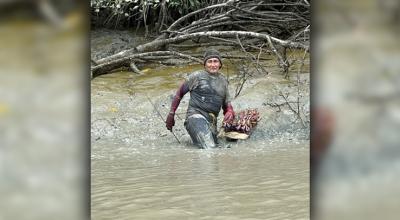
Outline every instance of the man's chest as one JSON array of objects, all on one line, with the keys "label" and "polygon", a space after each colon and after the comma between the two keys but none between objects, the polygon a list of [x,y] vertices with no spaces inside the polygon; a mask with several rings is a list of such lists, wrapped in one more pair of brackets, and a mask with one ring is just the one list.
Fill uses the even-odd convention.
[{"label": "man's chest", "polygon": [[196,82],[194,88],[193,86],[193,91],[196,92],[210,94],[216,94],[222,96],[224,96],[225,92],[225,87],[223,83],[223,81],[216,77],[215,78],[211,77],[203,76],[205,77],[199,77]]}]

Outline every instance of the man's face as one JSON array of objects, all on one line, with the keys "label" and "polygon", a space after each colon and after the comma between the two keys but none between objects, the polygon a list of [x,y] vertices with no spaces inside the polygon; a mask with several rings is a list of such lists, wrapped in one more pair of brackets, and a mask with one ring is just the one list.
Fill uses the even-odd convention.
[{"label": "man's face", "polygon": [[206,71],[212,74],[214,74],[218,73],[219,70],[221,66],[221,64],[218,58],[211,58],[206,61],[205,66]]}]

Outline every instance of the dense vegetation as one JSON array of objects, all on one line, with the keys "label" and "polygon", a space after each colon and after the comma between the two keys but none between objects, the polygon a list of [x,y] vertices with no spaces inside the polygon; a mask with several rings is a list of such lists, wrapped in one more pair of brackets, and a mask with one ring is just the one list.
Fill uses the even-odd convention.
[{"label": "dense vegetation", "polygon": [[[278,65],[282,68],[283,72],[287,75],[289,67],[294,61],[287,58],[287,50],[296,49],[301,49],[308,52],[309,46],[310,20],[310,3],[306,0],[283,0],[279,1],[267,0],[207,0],[203,1],[193,0],[91,0],[92,27],[108,27],[128,29],[144,29],[145,36],[153,40],[147,43],[98,60],[93,60],[92,72],[93,76],[99,75],[121,67],[128,67],[137,72],[136,63],[144,62],[148,57],[164,59],[172,57],[188,60],[194,62],[201,62],[195,54],[185,51],[188,47],[221,46],[235,47],[256,63],[263,53],[276,55]],[[190,39],[194,44],[180,45]]]},{"label": "dense vegetation", "polygon": [[182,22],[182,25],[186,25],[192,22],[203,18],[207,16],[211,17],[216,14],[230,11],[235,8],[240,14],[232,13],[234,20],[243,22],[229,23],[222,23],[218,26],[225,26],[224,29],[243,29],[243,24],[251,24],[251,26],[264,26],[265,30],[255,28],[256,32],[268,30],[278,32],[282,35],[290,35],[293,29],[298,29],[299,25],[304,26],[309,23],[310,13],[310,6],[307,1],[291,0],[262,0],[260,1],[246,0],[151,0],[91,0],[91,15],[93,27],[124,28],[144,28],[148,31],[154,34],[158,34],[178,19],[190,13],[209,6],[227,3],[231,7],[223,7],[197,14]]}]

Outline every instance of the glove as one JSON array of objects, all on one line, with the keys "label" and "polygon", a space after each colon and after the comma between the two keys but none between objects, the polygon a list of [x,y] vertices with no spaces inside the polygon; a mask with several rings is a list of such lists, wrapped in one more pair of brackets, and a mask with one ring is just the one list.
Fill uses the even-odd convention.
[{"label": "glove", "polygon": [[223,107],[224,113],[223,111],[224,115],[224,121],[222,122],[232,122],[234,119],[235,115],[232,105],[229,103]]},{"label": "glove", "polygon": [[233,110],[229,110],[225,113],[224,118],[224,122],[229,122],[233,120],[235,116],[235,114]]},{"label": "glove", "polygon": [[172,131],[172,127],[175,125],[174,114],[175,113],[170,112],[167,117],[166,122],[166,126],[168,130]]}]

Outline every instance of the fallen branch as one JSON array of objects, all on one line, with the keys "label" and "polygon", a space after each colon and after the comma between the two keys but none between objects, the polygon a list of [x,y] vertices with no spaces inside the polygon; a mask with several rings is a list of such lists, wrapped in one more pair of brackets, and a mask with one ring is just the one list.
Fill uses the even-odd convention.
[{"label": "fallen branch", "polygon": [[[161,8],[153,10],[146,5],[139,17],[137,28],[143,23],[146,30],[145,36],[147,36],[152,14],[156,10],[158,10],[156,17],[158,21],[155,25],[156,32],[161,34],[155,40],[98,60],[92,60],[92,76],[96,76],[118,68],[131,66],[131,62],[137,62],[139,58],[148,61],[162,63],[167,63],[171,60],[166,60],[170,54],[158,55],[148,55],[147,52],[159,52],[164,51],[173,53],[166,48],[173,47],[178,50],[188,46],[178,46],[176,45],[190,39],[199,47],[211,45],[227,45],[242,48],[250,56],[257,66],[263,52],[270,54],[272,49],[277,57],[279,65],[283,68],[285,73],[289,71],[290,64],[284,54],[274,48],[287,48],[306,49],[309,45],[309,29],[310,6],[308,1],[301,0],[277,2],[262,0],[253,1],[243,0],[230,0],[208,1],[194,11],[181,16],[178,20],[173,21],[165,0],[161,0]],[[191,57],[174,54],[172,56],[183,58],[187,58],[192,61],[199,62]],[[214,39],[218,41],[204,43],[204,40]],[[250,55],[254,50],[258,52],[258,56]],[[253,41],[249,43],[249,39],[257,42]]]},{"label": "fallen branch", "polygon": [[120,59],[134,53],[152,51],[161,49],[164,46],[172,43],[176,43],[184,41],[190,39],[194,39],[202,37],[229,37],[234,38],[237,36],[262,39],[273,42],[285,47],[289,47],[306,49],[308,47],[301,43],[279,39],[268,35],[254,32],[238,31],[208,31],[206,32],[202,32],[187,34],[172,38],[163,40],[157,40],[144,44],[138,46],[132,49],[122,51],[114,55],[95,61],[101,65],[105,63]]},{"label": "fallen branch", "polygon": [[177,20],[172,24],[170,26],[167,30],[167,31],[171,31],[175,29],[178,25],[178,24],[182,23],[182,22],[190,17],[191,17],[204,11],[209,10],[215,8],[227,7],[227,6],[231,5],[234,1],[235,0],[230,0],[226,2],[221,4],[212,5],[201,9],[190,13],[182,17]]},{"label": "fallen branch", "polygon": [[179,57],[189,59],[197,62],[202,64],[202,60],[192,56],[177,52],[171,51],[153,51],[155,52],[150,52],[135,54],[129,56],[103,63],[100,64],[96,66],[91,69],[92,75],[92,77],[95,77],[122,66],[130,65],[135,59],[155,56],[159,56],[172,55]]},{"label": "fallen branch", "polygon": [[141,72],[134,62],[131,62],[130,65],[131,72],[132,70],[133,72],[138,74],[141,75],[144,73],[142,72]]}]

